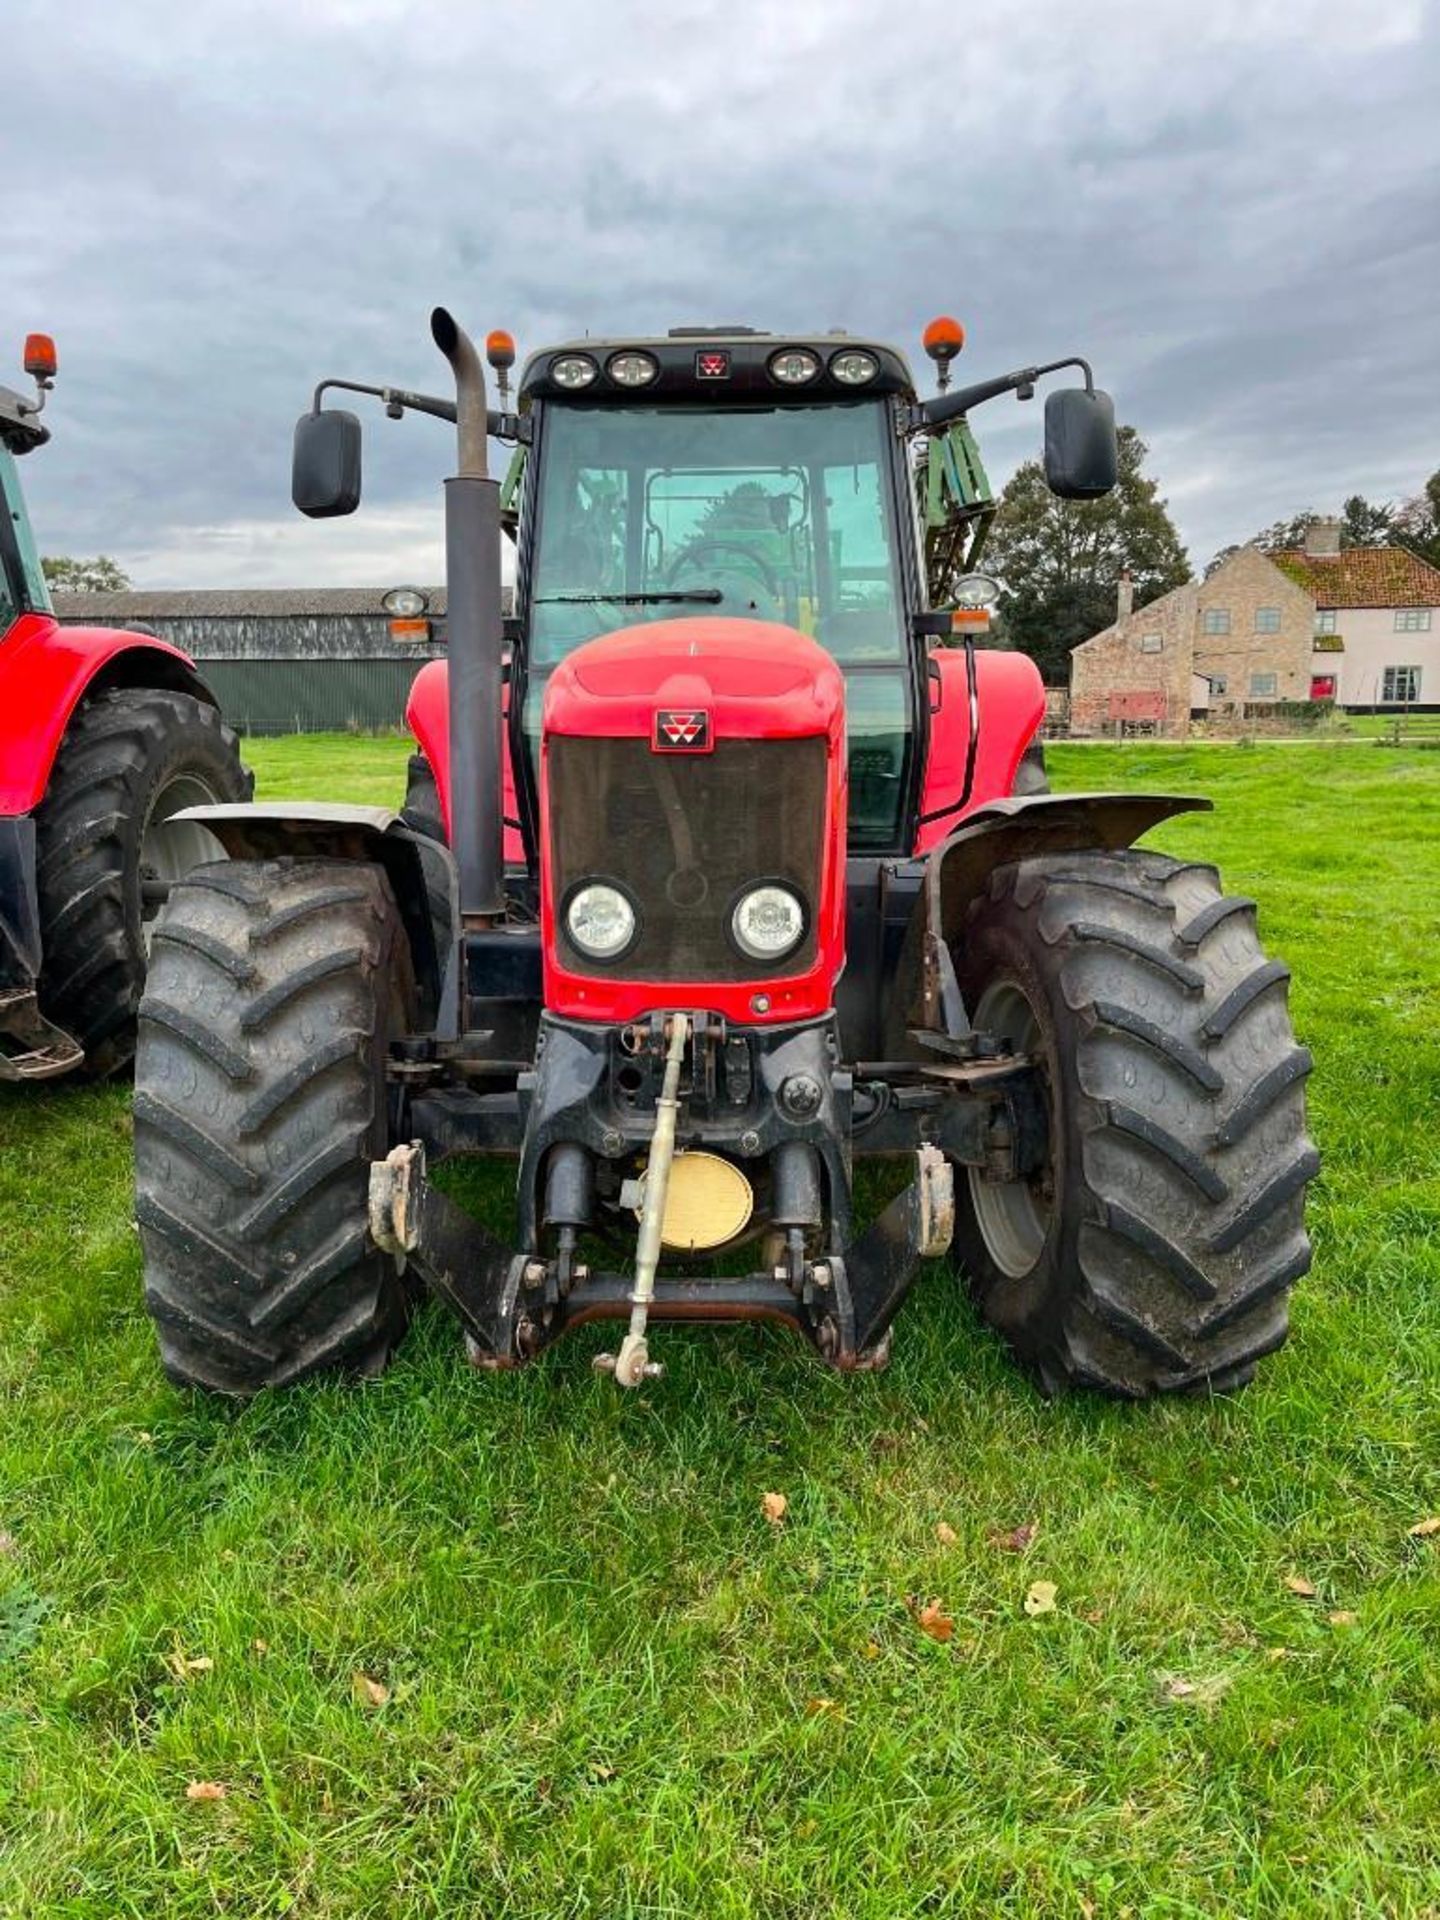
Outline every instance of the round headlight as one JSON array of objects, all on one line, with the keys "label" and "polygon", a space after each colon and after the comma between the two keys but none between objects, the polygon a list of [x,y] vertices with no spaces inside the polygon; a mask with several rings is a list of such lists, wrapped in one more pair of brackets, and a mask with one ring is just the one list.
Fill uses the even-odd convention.
[{"label": "round headlight", "polygon": [[636,915],[631,902],[622,891],[613,885],[596,882],[581,886],[572,896],[565,911],[565,927],[570,940],[576,948],[592,959],[607,961],[620,957],[632,942],[636,929]]},{"label": "round headlight", "polygon": [[996,604],[1001,592],[1001,585],[994,577],[981,573],[964,575],[956,584],[954,595],[957,606],[964,608],[983,608]]},{"label": "round headlight", "polygon": [[845,349],[832,356],[829,363],[829,370],[833,378],[845,385],[856,386],[866,383],[875,377],[879,370],[879,362],[873,354],[860,349]]},{"label": "round headlight", "polygon": [[418,589],[405,587],[391,590],[382,597],[382,608],[390,616],[405,619],[413,619],[422,616],[428,607],[428,597]]},{"label": "round headlight", "polygon": [[788,888],[768,883],[748,891],[737,902],[732,915],[732,932],[737,948],[750,959],[767,960],[781,957],[798,945],[805,931],[804,909],[800,899]]},{"label": "round headlight", "polygon": [[659,369],[658,363],[650,354],[636,350],[629,350],[613,354],[605,366],[610,378],[619,385],[633,388],[647,385],[657,377]]},{"label": "round headlight", "polygon": [[786,348],[771,355],[768,365],[772,377],[779,382],[789,385],[801,385],[813,380],[820,371],[820,360],[816,354],[804,348]]},{"label": "round headlight", "polygon": [[556,385],[568,390],[578,390],[589,386],[598,376],[598,368],[594,360],[584,354],[564,354],[551,361],[550,376]]}]

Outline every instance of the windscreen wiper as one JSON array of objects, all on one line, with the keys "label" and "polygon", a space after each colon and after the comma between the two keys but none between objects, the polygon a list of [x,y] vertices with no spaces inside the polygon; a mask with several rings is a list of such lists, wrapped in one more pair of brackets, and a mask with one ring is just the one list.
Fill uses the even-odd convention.
[{"label": "windscreen wiper", "polygon": [[536,596],[534,604],[553,603],[582,604],[602,603],[623,605],[642,604],[719,604],[724,598],[723,592],[717,588],[685,590],[654,590],[619,593],[564,593]]}]

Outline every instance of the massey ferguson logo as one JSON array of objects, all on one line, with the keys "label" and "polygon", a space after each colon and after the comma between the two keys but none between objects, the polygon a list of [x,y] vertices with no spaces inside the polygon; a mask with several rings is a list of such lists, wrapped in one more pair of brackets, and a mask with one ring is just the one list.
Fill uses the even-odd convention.
[{"label": "massey ferguson logo", "polygon": [[708,752],[711,747],[709,716],[706,710],[658,710],[655,719],[654,747],[656,751],[685,752]]}]

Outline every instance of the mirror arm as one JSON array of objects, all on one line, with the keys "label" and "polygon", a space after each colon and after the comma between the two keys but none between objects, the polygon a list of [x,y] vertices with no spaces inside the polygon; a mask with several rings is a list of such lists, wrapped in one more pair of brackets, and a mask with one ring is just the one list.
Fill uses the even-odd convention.
[{"label": "mirror arm", "polygon": [[1036,382],[1042,377],[1067,367],[1079,367],[1084,375],[1085,391],[1094,393],[1093,375],[1089,363],[1079,356],[1071,356],[1041,366],[1026,368],[938,396],[910,409],[903,419],[903,431],[908,435],[947,423],[967,413],[971,408],[1007,392],[1014,392],[1023,400],[1032,398]]},{"label": "mirror arm", "polygon": [[[406,390],[361,384],[339,379],[327,379],[317,384],[312,401],[312,413],[322,411],[322,395],[328,390],[338,390],[364,394],[381,399],[390,417],[399,419],[406,410],[423,413],[453,424],[457,421],[457,404],[453,401]],[[500,440],[529,444],[531,439],[530,419],[512,413],[487,410],[487,431]]]}]

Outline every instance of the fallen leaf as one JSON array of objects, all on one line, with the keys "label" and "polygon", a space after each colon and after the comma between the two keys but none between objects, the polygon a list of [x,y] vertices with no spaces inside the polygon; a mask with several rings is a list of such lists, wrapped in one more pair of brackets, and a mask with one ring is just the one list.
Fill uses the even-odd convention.
[{"label": "fallen leaf", "polygon": [[942,1521],[936,1525],[934,1530],[936,1539],[942,1546],[949,1547],[956,1545],[959,1537],[955,1529],[947,1523]]},{"label": "fallen leaf", "polygon": [[762,1499],[762,1509],[765,1519],[773,1526],[778,1527],[783,1523],[788,1509],[788,1500],[785,1494],[778,1492],[766,1492]]},{"label": "fallen leaf", "polygon": [[1037,1524],[1032,1522],[1020,1525],[1012,1529],[993,1527],[987,1531],[987,1542],[1000,1551],[1019,1553],[1025,1551],[1034,1540],[1037,1530]]},{"label": "fallen leaf", "polygon": [[914,1619],[922,1632],[941,1643],[949,1642],[954,1635],[955,1627],[953,1618],[946,1614],[939,1599],[934,1599],[923,1605],[913,1596],[908,1603]]},{"label": "fallen leaf", "polygon": [[18,1549],[18,1543],[14,1535],[7,1530],[0,1530],[0,1556],[6,1556],[13,1555]]},{"label": "fallen leaf", "polygon": [[588,1769],[591,1779],[599,1783],[604,1783],[614,1778],[617,1770],[612,1766],[601,1762],[592,1762]]},{"label": "fallen leaf", "polygon": [[1194,1680],[1178,1675],[1163,1673],[1158,1676],[1162,1695],[1174,1701],[1189,1700],[1202,1707],[1213,1706],[1231,1686],[1231,1676],[1222,1673]]},{"label": "fallen leaf", "polygon": [[844,1708],[837,1700],[825,1697],[813,1697],[807,1701],[807,1711],[815,1715],[826,1715],[840,1719],[844,1719]]},{"label": "fallen leaf", "polygon": [[865,1659],[874,1660],[880,1656],[881,1648],[875,1640],[869,1640],[862,1649]]},{"label": "fallen leaf", "polygon": [[1410,1538],[1428,1538],[1440,1533],[1440,1516],[1431,1516],[1420,1521],[1410,1527],[1407,1531]]},{"label": "fallen leaf", "polygon": [[362,1672],[358,1671],[352,1675],[352,1695],[358,1704],[375,1709],[385,1706],[391,1697],[389,1687]]},{"label": "fallen leaf", "polygon": [[269,1645],[267,1641],[261,1638],[256,1638],[252,1640],[251,1646],[254,1653],[262,1656],[268,1653],[269,1649]]},{"label": "fallen leaf", "polygon": [[191,1781],[186,1788],[186,1799],[193,1801],[216,1801],[226,1798],[229,1790],[225,1784],[215,1781]]},{"label": "fallen leaf", "polygon": [[213,1670],[214,1662],[210,1656],[187,1656],[178,1643],[166,1659],[166,1666],[176,1678],[183,1681],[196,1674],[205,1673]]},{"label": "fallen leaf", "polygon": [[1290,1576],[1285,1581],[1285,1585],[1289,1591],[1301,1598],[1312,1599],[1316,1597],[1317,1590],[1314,1584],[1302,1576]]},{"label": "fallen leaf", "polygon": [[1280,1662],[1291,1657],[1291,1650],[1284,1646],[1274,1646],[1266,1650],[1266,1660],[1272,1663]]},{"label": "fallen leaf", "polygon": [[1352,1610],[1342,1609],[1331,1612],[1328,1616],[1328,1623],[1336,1627],[1349,1627],[1358,1624],[1358,1614]]},{"label": "fallen leaf", "polygon": [[1023,1603],[1024,1612],[1030,1617],[1034,1617],[1055,1612],[1058,1593],[1057,1583],[1046,1580],[1033,1582],[1026,1594]]}]

